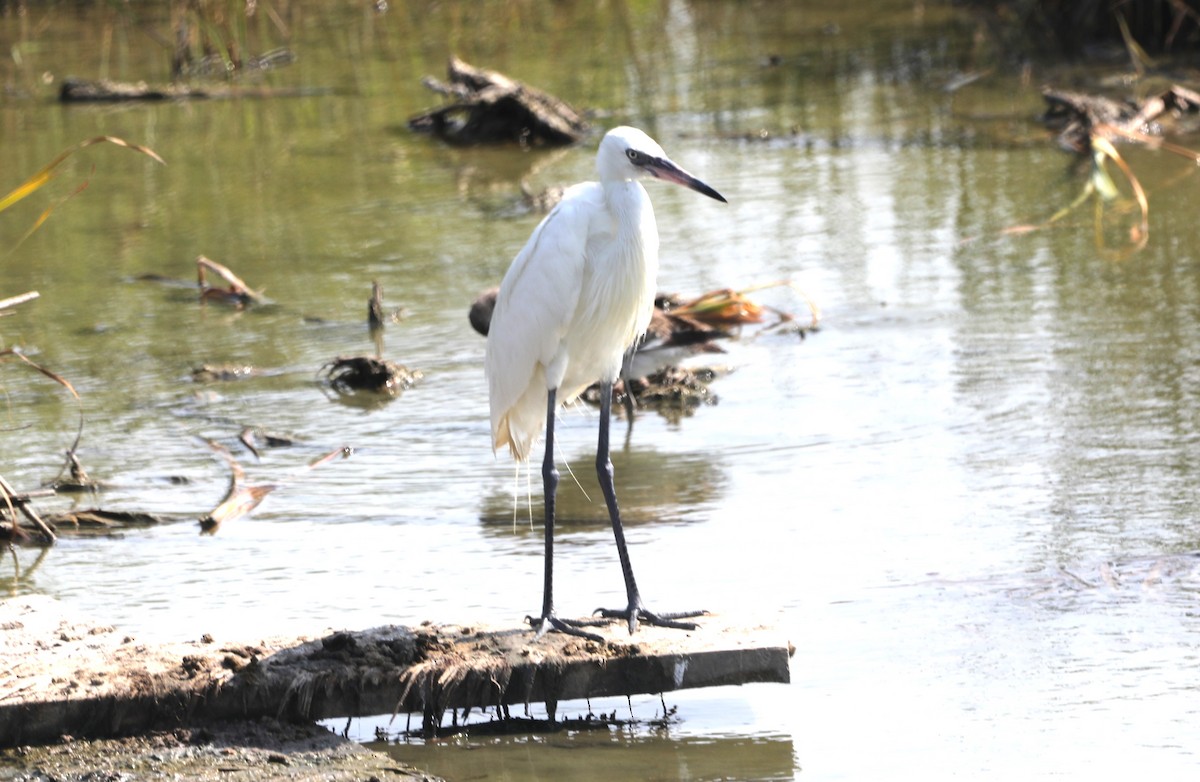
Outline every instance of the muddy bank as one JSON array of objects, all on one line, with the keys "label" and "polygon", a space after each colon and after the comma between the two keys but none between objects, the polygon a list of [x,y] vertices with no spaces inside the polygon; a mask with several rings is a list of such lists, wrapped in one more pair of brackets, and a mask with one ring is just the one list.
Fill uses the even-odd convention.
[{"label": "muddy bank", "polygon": [[121,739],[82,741],[69,740],[49,746],[21,747],[0,751],[0,780],[74,782],[106,780],[177,780],[237,782],[244,780],[332,781],[367,780],[435,780],[428,775],[312,724],[298,725],[266,720],[191,727]]}]

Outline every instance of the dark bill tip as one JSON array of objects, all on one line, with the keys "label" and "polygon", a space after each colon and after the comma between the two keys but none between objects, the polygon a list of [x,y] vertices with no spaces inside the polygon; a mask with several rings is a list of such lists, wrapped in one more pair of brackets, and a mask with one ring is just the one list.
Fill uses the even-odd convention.
[{"label": "dark bill tip", "polygon": [[685,185],[697,192],[724,203],[728,203],[726,198],[713,188],[701,181],[693,178],[692,182]]},{"label": "dark bill tip", "polygon": [[681,185],[721,202],[728,203],[726,198],[713,188],[697,178],[680,168],[671,161],[663,159],[654,159],[646,166],[655,177]]}]

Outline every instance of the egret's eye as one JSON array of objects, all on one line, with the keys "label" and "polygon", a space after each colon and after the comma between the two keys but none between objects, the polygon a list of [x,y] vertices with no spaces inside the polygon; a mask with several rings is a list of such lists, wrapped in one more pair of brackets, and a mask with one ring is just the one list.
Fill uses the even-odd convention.
[{"label": "egret's eye", "polygon": [[636,165],[642,165],[645,161],[645,157],[642,153],[635,149],[629,148],[626,153],[629,160]]}]

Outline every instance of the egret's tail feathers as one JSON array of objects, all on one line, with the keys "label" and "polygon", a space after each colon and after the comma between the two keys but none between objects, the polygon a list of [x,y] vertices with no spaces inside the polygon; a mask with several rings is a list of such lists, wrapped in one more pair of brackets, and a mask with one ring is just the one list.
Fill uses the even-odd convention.
[{"label": "egret's tail feathers", "polygon": [[498,451],[507,446],[512,457],[519,462],[527,461],[533,445],[534,435],[524,438],[516,435],[508,426],[507,419],[501,421],[500,428],[494,433],[493,450]]},{"label": "egret's tail feathers", "polygon": [[543,430],[547,398],[545,390],[534,387],[523,394],[515,403],[493,420],[493,450],[499,450],[507,445],[513,457],[519,461],[527,461],[532,452],[535,443]]}]

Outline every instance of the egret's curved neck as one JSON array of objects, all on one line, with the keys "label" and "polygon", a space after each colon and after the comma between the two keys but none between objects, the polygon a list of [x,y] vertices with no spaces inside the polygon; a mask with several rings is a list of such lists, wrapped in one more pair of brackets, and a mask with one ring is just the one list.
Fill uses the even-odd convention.
[{"label": "egret's curved neck", "polygon": [[610,180],[602,181],[605,202],[615,219],[619,229],[637,229],[643,217],[643,212],[648,206],[648,195],[642,185],[636,180]]},{"label": "egret's curved neck", "polygon": [[657,274],[658,252],[658,233],[652,205],[648,194],[640,182],[633,180],[610,180],[602,183],[606,206],[612,221],[613,232],[618,238],[615,244],[619,254],[625,256],[623,262],[629,265],[630,273],[639,277],[647,275],[651,278]]}]

